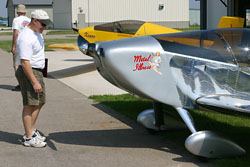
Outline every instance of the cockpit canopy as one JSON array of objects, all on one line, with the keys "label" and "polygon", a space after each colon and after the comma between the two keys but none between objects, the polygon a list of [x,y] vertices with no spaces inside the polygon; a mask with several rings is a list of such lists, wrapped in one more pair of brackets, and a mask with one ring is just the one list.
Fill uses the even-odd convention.
[{"label": "cockpit canopy", "polygon": [[159,35],[154,36],[160,43],[165,51],[174,53],[183,54],[189,56],[207,59],[228,63],[240,65],[245,66],[250,66],[250,29],[244,28],[228,28],[226,29],[205,30],[199,31],[194,31],[179,33]]},{"label": "cockpit canopy", "polygon": [[103,24],[94,26],[94,30],[98,30],[102,31],[113,32],[123,33],[130,34],[134,35],[145,22],[141,21],[133,20],[124,20],[122,21],[118,21],[110,23]]}]

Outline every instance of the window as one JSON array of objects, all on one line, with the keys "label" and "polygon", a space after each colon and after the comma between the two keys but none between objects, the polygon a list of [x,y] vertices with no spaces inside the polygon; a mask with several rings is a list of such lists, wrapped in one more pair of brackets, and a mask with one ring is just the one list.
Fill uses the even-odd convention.
[{"label": "window", "polygon": [[145,22],[141,21],[132,20],[129,20],[125,21],[120,21],[104,24],[95,26],[94,29],[97,30],[111,32],[124,33],[128,34],[132,34],[134,35]]}]

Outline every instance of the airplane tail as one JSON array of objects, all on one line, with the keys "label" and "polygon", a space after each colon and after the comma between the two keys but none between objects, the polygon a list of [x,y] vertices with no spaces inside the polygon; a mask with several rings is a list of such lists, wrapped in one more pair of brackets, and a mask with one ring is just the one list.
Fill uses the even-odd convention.
[{"label": "airplane tail", "polygon": [[234,17],[225,16],[221,17],[221,18],[217,27],[218,28],[241,28],[245,25],[244,24],[245,19],[240,17]]}]

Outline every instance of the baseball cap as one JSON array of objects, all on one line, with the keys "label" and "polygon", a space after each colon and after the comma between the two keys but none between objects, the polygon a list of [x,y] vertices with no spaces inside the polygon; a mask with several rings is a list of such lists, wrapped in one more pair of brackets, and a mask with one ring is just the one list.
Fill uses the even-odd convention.
[{"label": "baseball cap", "polygon": [[17,12],[24,13],[26,13],[27,12],[25,6],[26,5],[20,4],[17,6]]},{"label": "baseball cap", "polygon": [[52,24],[54,23],[50,20],[48,15],[46,11],[39,9],[38,10],[34,10],[31,14],[31,18],[33,18],[37,19],[42,23],[46,25]]}]

